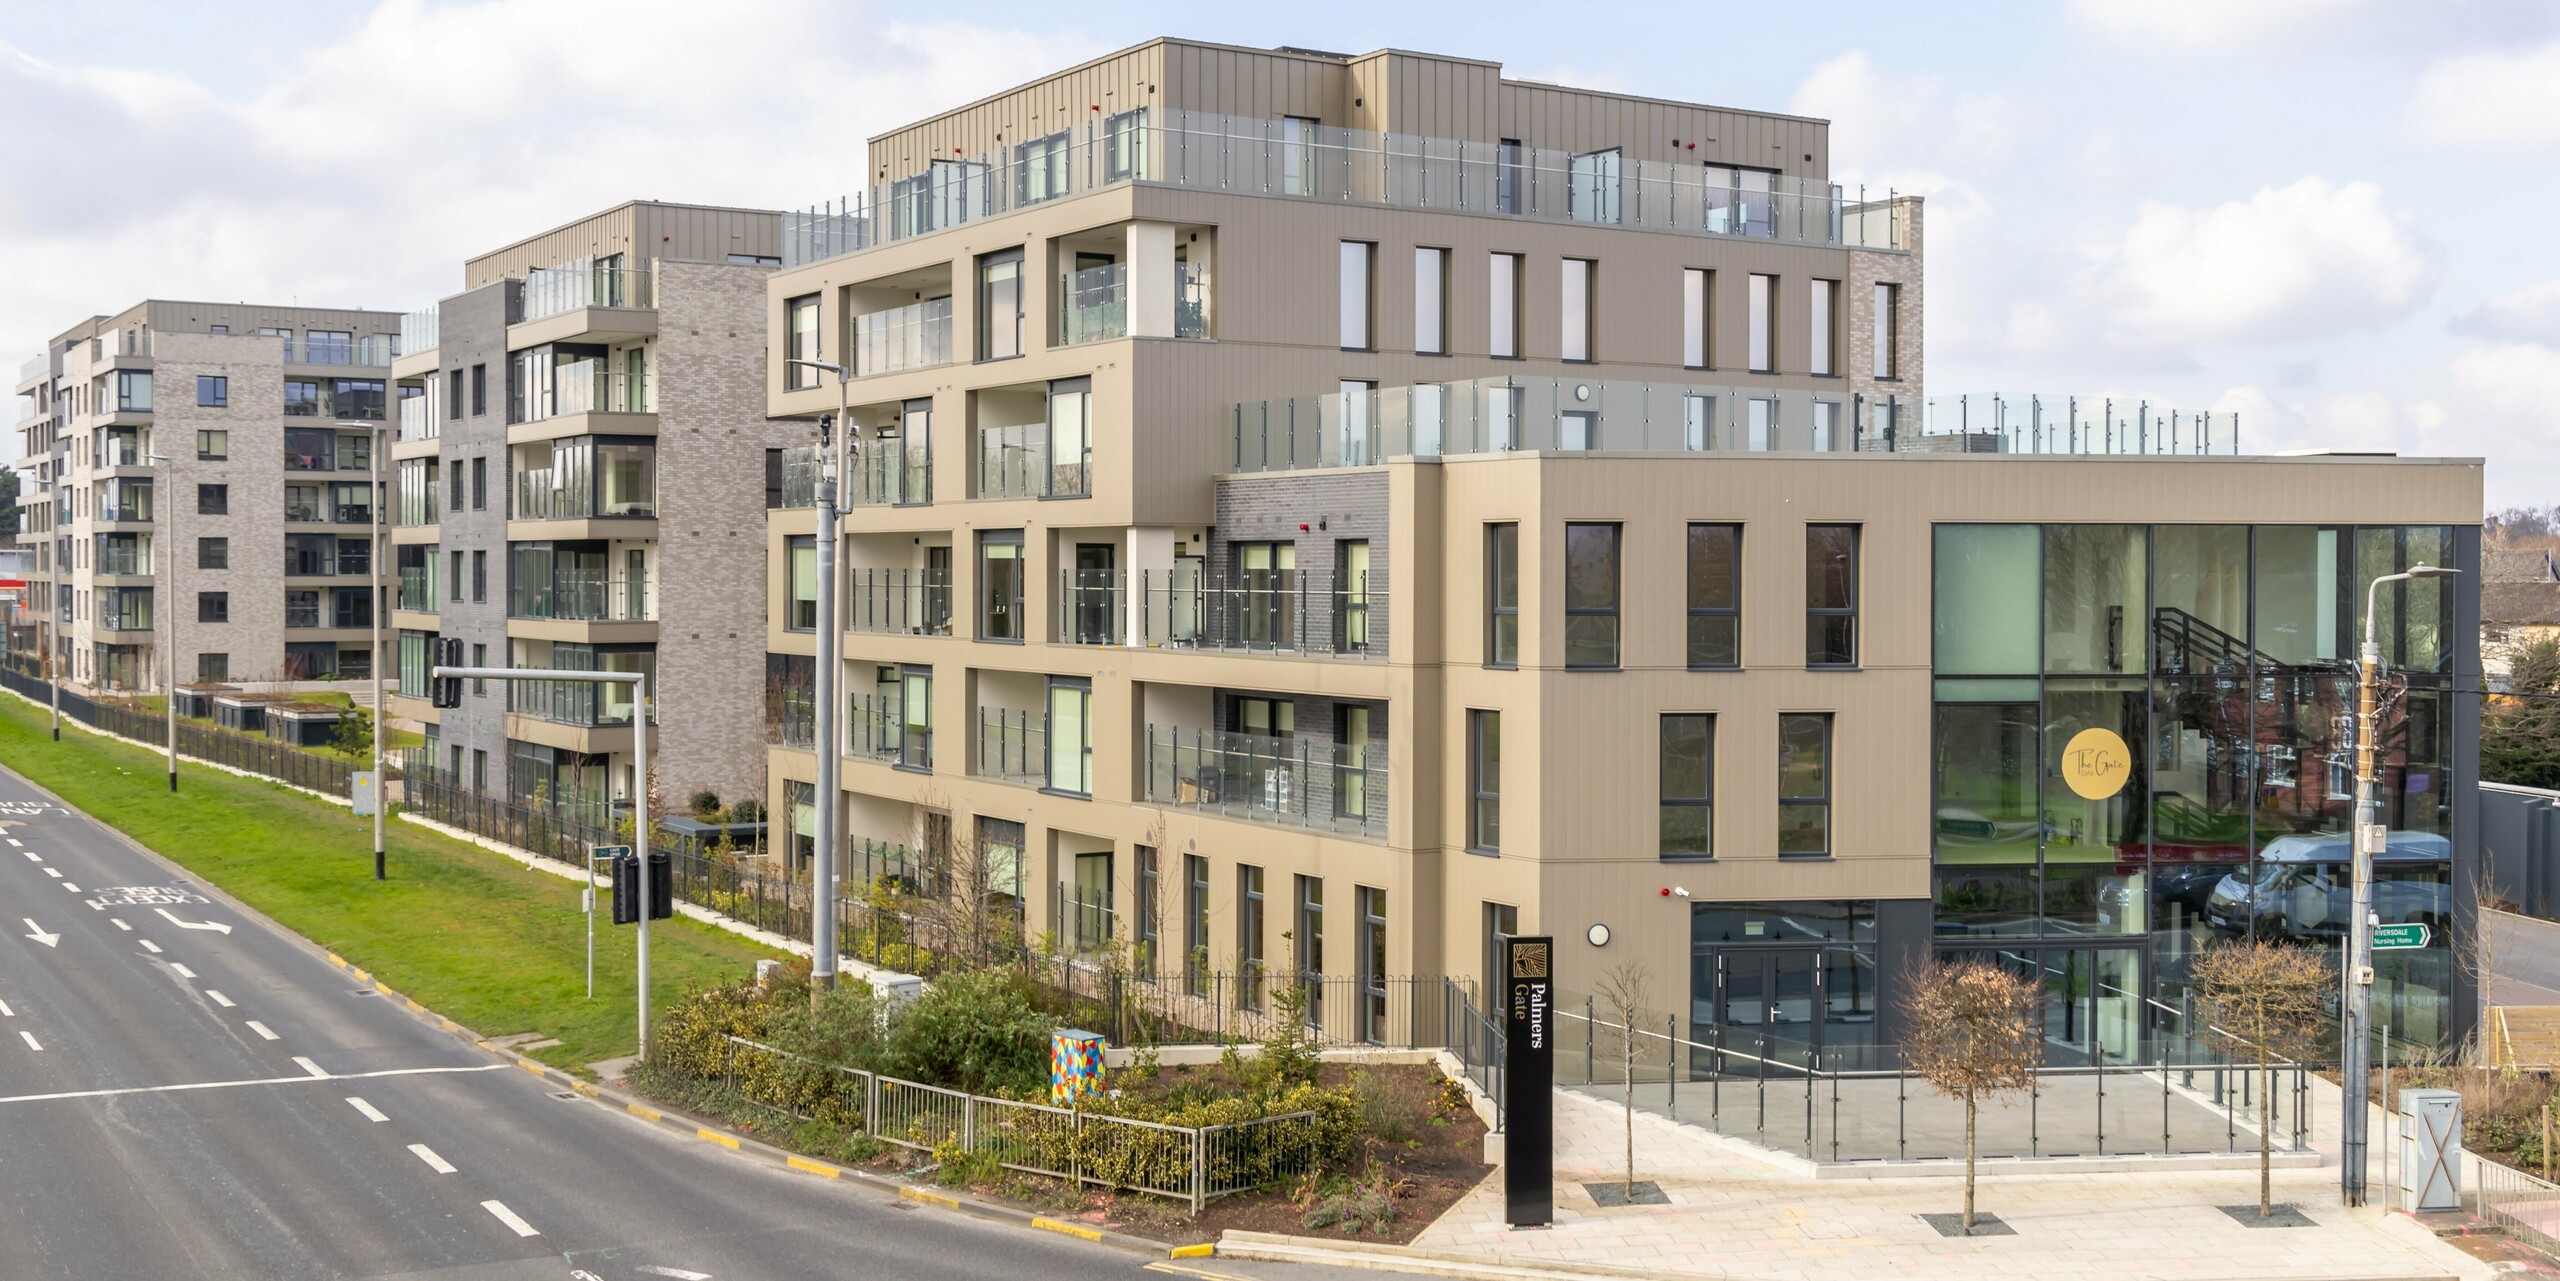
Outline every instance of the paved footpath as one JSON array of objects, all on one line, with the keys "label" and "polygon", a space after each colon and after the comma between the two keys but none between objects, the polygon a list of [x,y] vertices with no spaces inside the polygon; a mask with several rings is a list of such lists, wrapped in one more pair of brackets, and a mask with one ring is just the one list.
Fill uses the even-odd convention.
[{"label": "paved footpath", "polygon": [[[1987,1277],[2115,1279],[2362,1278],[2486,1278],[2492,1270],[2403,1216],[2338,1205],[2336,1166],[2275,1171],[2275,1197],[2298,1205],[2314,1222],[2309,1228],[2254,1228],[2234,1221],[2217,1206],[2256,1203],[2257,1172],[2244,1170],[1985,1177],[1978,1186],[1978,1207],[2015,1228],[2014,1237],[1944,1238],[1917,1216],[1960,1209],[1961,1178],[1829,1179],[1815,1182],[1693,1130],[1640,1112],[1635,1119],[1639,1177],[1660,1182],[1673,1205],[1598,1210],[1580,1184],[1615,1180],[1624,1169],[1624,1121],[1617,1105],[1558,1090],[1555,1107],[1558,1222],[1546,1230],[1513,1231],[1503,1226],[1500,1179],[1489,1180],[1424,1233],[1414,1246],[1518,1262],[1592,1263],[1678,1274],[1757,1279],[1843,1281],[1980,1281]],[[2333,1151],[2338,1124],[2335,1089],[2315,1096],[2314,1146]]]}]

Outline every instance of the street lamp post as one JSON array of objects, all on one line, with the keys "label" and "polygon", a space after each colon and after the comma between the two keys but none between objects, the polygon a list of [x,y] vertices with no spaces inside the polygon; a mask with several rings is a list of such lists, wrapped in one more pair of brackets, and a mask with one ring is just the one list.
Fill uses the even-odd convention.
[{"label": "street lamp post", "polygon": [[383,532],[388,516],[383,474],[386,449],[386,426],[377,423],[372,429],[371,476],[373,492],[370,510],[372,598],[372,739],[371,750],[374,793],[373,850],[374,880],[386,880],[385,836],[387,784],[383,752],[385,705],[383,619],[387,606],[384,590],[384,565],[387,542]]},{"label": "street lamp post", "polygon": [[2364,634],[2360,652],[2356,733],[2356,814],[2352,845],[2351,902],[2343,980],[2344,1025],[2342,1029],[2342,1198],[2348,1206],[2362,1206],[2367,1200],[2367,1172],[2372,968],[2371,953],[2373,861],[2387,849],[2387,831],[2380,818],[2375,773],[2381,657],[2377,628],[2379,590],[2386,584],[2456,574],[2457,570],[2419,564],[2405,572],[2378,577],[2369,585]]},{"label": "street lamp post", "polygon": [[150,455],[143,460],[160,468],[165,492],[160,496],[165,534],[160,554],[163,564],[163,599],[156,604],[167,619],[168,641],[165,647],[163,692],[164,696],[168,789],[173,795],[178,789],[177,713],[178,630],[180,619],[177,603],[177,510],[173,455]]},{"label": "street lamp post", "polygon": [[[837,855],[841,842],[838,817],[839,762],[837,685],[841,631],[838,615],[839,474],[847,472],[859,448],[849,416],[849,369],[841,364],[794,358],[784,363],[835,374],[839,387],[839,410],[832,425],[821,415],[813,498],[819,516],[816,537],[818,631],[814,699],[814,740],[816,748],[817,833],[812,875],[812,958],[811,991],[813,1004],[836,984],[838,948],[836,939]],[[830,457],[831,442],[839,453]]]}]

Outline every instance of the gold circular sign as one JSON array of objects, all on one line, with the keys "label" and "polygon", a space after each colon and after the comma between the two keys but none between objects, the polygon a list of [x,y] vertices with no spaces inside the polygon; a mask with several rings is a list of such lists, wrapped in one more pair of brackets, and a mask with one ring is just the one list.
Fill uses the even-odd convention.
[{"label": "gold circular sign", "polygon": [[2119,734],[2104,728],[2088,728],[2074,735],[2064,747],[2060,763],[2061,776],[2073,792],[2084,799],[2106,800],[2121,791],[2130,779],[2132,762],[2130,749]]}]

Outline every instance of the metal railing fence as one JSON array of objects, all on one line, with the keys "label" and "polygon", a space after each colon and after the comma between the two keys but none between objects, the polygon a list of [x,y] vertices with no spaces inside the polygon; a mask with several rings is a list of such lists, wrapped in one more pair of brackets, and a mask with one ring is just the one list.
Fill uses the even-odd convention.
[{"label": "metal railing fence", "polygon": [[[244,771],[331,796],[348,797],[356,765],[339,758],[305,751],[271,739],[230,732],[182,717],[177,724],[179,753],[182,757]],[[134,741],[157,745],[166,743],[167,723],[162,715],[83,695],[65,687],[59,697],[64,716]],[[52,697],[45,680],[14,665],[0,669],[0,685],[44,707]]]}]

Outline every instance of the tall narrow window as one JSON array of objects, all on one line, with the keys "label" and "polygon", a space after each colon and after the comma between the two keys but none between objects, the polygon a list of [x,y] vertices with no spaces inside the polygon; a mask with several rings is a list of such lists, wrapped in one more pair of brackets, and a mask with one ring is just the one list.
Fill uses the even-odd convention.
[{"label": "tall narrow window", "polygon": [[1817,376],[1829,376],[1837,373],[1835,313],[1840,282],[1816,279],[1810,282],[1808,309],[1809,372]]},{"label": "tall narrow window", "polygon": [[1139,877],[1136,901],[1136,949],[1132,969],[1140,982],[1156,983],[1160,961],[1161,901],[1160,853],[1156,847],[1141,845],[1135,851]]},{"label": "tall narrow window", "polygon": [[1195,996],[1206,995],[1210,949],[1209,924],[1209,872],[1207,858],[1199,855],[1185,855],[1185,945],[1184,970],[1186,991]]},{"label": "tall narrow window", "polygon": [[979,635],[980,639],[1018,642],[1024,639],[1022,612],[1024,573],[1022,536],[1019,530],[980,533],[980,598]]},{"label": "tall narrow window", "polygon": [[1518,139],[1501,139],[1497,146],[1496,207],[1500,213],[1517,214],[1523,210],[1523,145]]},{"label": "tall narrow window", "polygon": [[472,511],[486,510],[487,490],[488,460],[486,456],[470,459]]},{"label": "tall narrow window", "polygon": [[1709,313],[1711,272],[1690,267],[1682,272],[1683,363],[1687,368],[1709,368]]},{"label": "tall narrow window", "polygon": [[1361,987],[1360,1034],[1363,1042],[1384,1043],[1389,1034],[1387,983],[1389,948],[1387,914],[1387,894],[1384,889],[1362,886],[1357,888],[1360,917],[1361,941],[1359,971]]},{"label": "tall narrow window", "polygon": [[1370,543],[1366,539],[1338,541],[1336,551],[1336,579],[1337,651],[1345,653],[1366,653],[1370,644],[1371,597],[1370,592]]},{"label": "tall narrow window", "polygon": [[1660,717],[1658,853],[1661,858],[1704,858],[1713,856],[1713,776],[1712,753],[1714,717],[1702,714],[1667,714]]},{"label": "tall narrow window", "polygon": [[1416,248],[1414,263],[1414,350],[1423,354],[1445,354],[1448,349],[1446,314],[1447,265],[1450,250],[1438,248]]},{"label": "tall narrow window", "polygon": [[1052,678],[1049,687],[1046,731],[1050,757],[1047,774],[1047,789],[1077,795],[1090,795],[1092,787],[1091,706],[1092,692],[1089,680]]},{"label": "tall narrow window", "polygon": [[1761,373],[1776,372],[1775,334],[1776,276],[1755,274],[1749,277],[1748,304],[1749,345],[1748,358],[1750,371]]},{"label": "tall narrow window", "polygon": [[1811,449],[1816,452],[1831,452],[1838,448],[1836,426],[1839,416],[1840,404],[1833,401],[1817,400],[1811,403]]},{"label": "tall narrow window", "polygon": [[1704,394],[1689,394],[1683,396],[1683,448],[1690,451],[1705,451],[1714,448],[1713,427],[1716,397]]},{"label": "tall narrow window", "polygon": [[[821,360],[819,340],[820,295],[810,294],[788,300],[786,304],[786,360]],[[785,364],[785,389],[793,391],[821,386],[820,370],[794,364]]]},{"label": "tall narrow window", "polygon": [[1522,255],[1495,252],[1489,256],[1490,291],[1489,320],[1489,353],[1496,358],[1517,358],[1520,354],[1521,310],[1519,289],[1523,263]]},{"label": "tall narrow window", "polygon": [[1565,527],[1565,664],[1567,668],[1604,669],[1619,666],[1620,525],[1597,523],[1568,523]]},{"label": "tall narrow window", "polygon": [[1365,242],[1345,241],[1340,244],[1339,296],[1339,345],[1345,350],[1368,350],[1372,347],[1373,285],[1373,266],[1374,246]]},{"label": "tall narrow window", "polygon": [[1871,303],[1872,347],[1871,376],[1882,381],[1898,378],[1898,308],[1900,287],[1896,284],[1882,282],[1874,284]]},{"label": "tall narrow window", "polygon": [[1831,772],[1829,768],[1832,716],[1827,713],[1789,713],[1779,716],[1779,749],[1778,772],[1779,814],[1778,851],[1781,856],[1825,856],[1831,852],[1830,827]]},{"label": "tall narrow window", "polygon": [[1732,524],[1691,523],[1687,528],[1687,665],[1693,669],[1739,667],[1739,591],[1741,526]]},{"label": "tall narrow window", "polygon": [[1589,361],[1593,359],[1593,335],[1596,300],[1596,264],[1590,260],[1563,259],[1561,270],[1561,337],[1560,358],[1567,361]]},{"label": "tall narrow window", "polygon": [[899,767],[929,772],[932,767],[932,707],[930,666],[908,665],[899,670],[900,692],[899,704],[903,720],[901,729]]},{"label": "tall narrow window", "polygon": [[471,396],[471,413],[474,417],[486,414],[487,398],[487,364],[477,364],[472,367],[470,380]]},{"label": "tall narrow window", "polygon": [[1572,220],[1613,224],[1620,221],[1620,185],[1622,154],[1618,148],[1572,156],[1569,171],[1569,215]]},{"label": "tall narrow window", "polygon": [[1500,846],[1501,755],[1500,746],[1500,712],[1470,709],[1467,714],[1467,770],[1469,805],[1467,821],[1467,849],[1484,853],[1497,853]]},{"label": "tall narrow window", "polygon": [[465,417],[465,381],[462,369],[456,368],[445,376],[443,380],[448,392],[448,420],[457,422]]},{"label": "tall narrow window", "polygon": [[1260,1009],[1262,1002],[1262,981],[1265,964],[1264,938],[1265,928],[1264,871],[1260,866],[1238,864],[1237,869],[1237,988],[1239,1005],[1247,1009]]},{"label": "tall narrow window", "polygon": [[1486,595],[1487,607],[1485,665],[1496,667],[1517,667],[1519,648],[1519,601],[1518,524],[1505,522],[1486,526]]},{"label": "tall narrow window", "polygon": [[984,362],[1022,355],[1023,305],[1022,250],[1012,249],[978,258],[978,359]]},{"label": "tall narrow window", "polygon": [[817,561],[814,537],[800,536],[788,539],[787,548],[788,601],[785,626],[787,630],[814,632],[817,628]]},{"label": "tall narrow window", "polygon": [[1747,448],[1752,451],[1769,451],[1776,448],[1779,423],[1779,401],[1768,398],[1754,398],[1746,401],[1747,421]]},{"label": "tall narrow window", "polygon": [[1296,879],[1295,967],[1306,999],[1306,1019],[1310,1027],[1321,1027],[1323,984],[1317,981],[1325,974],[1324,937],[1324,883],[1321,877],[1300,875]]},{"label": "tall narrow window", "polygon": [[1366,706],[1345,704],[1338,707],[1336,713],[1333,786],[1336,817],[1364,827],[1371,812],[1371,796],[1369,766],[1372,709]]},{"label": "tall narrow window", "polygon": [[1855,525],[1808,525],[1806,542],[1807,666],[1853,666],[1857,663],[1856,628],[1859,577],[1858,558],[1859,527]]}]

